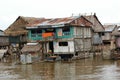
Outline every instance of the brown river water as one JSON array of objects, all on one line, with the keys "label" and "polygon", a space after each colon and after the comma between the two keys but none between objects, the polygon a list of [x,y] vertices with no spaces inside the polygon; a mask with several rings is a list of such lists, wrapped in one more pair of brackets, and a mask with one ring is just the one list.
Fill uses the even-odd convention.
[{"label": "brown river water", "polygon": [[111,60],[104,60],[98,57],[99,58],[91,59],[85,59],[73,61],[65,62],[66,61],[50,62],[38,62],[31,64],[24,65],[18,64],[17,65],[12,62],[1,62],[0,65],[0,80],[120,80],[120,62],[119,60],[115,61]]}]

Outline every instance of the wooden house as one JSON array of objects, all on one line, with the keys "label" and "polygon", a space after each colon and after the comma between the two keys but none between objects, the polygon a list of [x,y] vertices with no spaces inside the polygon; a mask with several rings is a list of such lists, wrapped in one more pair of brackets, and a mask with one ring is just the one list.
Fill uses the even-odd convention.
[{"label": "wooden house", "polygon": [[84,53],[87,51],[90,51],[92,47],[92,27],[91,29],[92,23],[82,16],[75,16],[77,17],[72,16],[72,17],[61,18],[57,18],[49,20],[39,23],[39,25],[35,26],[30,26],[30,27],[28,26],[27,28],[29,32],[28,36],[29,38],[29,40],[33,41],[31,42],[35,41],[40,42],[43,46],[43,51],[44,55],[46,54],[57,55],[62,56],[60,57],[64,59],[66,58],[70,58],[76,55],[82,57],[80,56],[85,57],[85,54],[81,54]]},{"label": "wooden house", "polygon": [[28,17],[19,16],[5,31],[5,35],[9,36],[10,43],[16,46],[19,46],[19,48],[22,48],[25,43],[27,43],[27,38],[28,40],[27,36],[28,32],[26,29],[27,25],[30,25],[28,26],[32,25],[32,26],[40,22],[45,21],[45,19],[44,18],[40,18]]},{"label": "wooden house", "polygon": [[103,45],[102,36],[104,31],[104,27],[103,26],[96,15],[96,14],[91,15],[93,14],[89,15],[84,15],[85,18],[93,24],[92,29],[93,29],[92,34],[93,38],[92,36],[92,46],[93,44],[92,50],[93,52],[98,53],[98,52],[102,53],[102,43]]}]

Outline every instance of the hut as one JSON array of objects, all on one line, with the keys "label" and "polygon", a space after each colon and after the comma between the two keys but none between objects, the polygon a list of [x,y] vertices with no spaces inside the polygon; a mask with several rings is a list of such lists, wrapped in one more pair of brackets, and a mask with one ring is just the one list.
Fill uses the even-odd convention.
[{"label": "hut", "polygon": [[117,26],[113,32],[111,34],[114,38],[114,43],[115,47],[111,50],[111,54],[110,58],[113,59],[120,59],[120,26]]},{"label": "hut", "polygon": [[38,43],[28,43],[21,49],[22,55],[21,53],[20,59],[21,63],[25,64],[26,63],[31,63],[37,61],[39,61],[40,60],[42,55],[40,54],[42,53],[41,50],[42,48],[40,44]]},{"label": "hut", "polygon": [[111,34],[113,34],[113,31],[114,33],[117,28],[117,25],[113,24],[106,24],[105,26],[104,24],[105,32],[104,30],[104,35],[102,35],[103,45],[104,43],[103,48],[103,58],[106,59],[110,59],[111,50],[115,49],[115,36]]},{"label": "hut", "polygon": [[28,30],[27,32],[26,28],[28,25],[31,26],[37,25],[36,24],[46,20],[47,19],[41,18],[27,17],[19,16],[5,31],[5,35],[9,36],[10,43],[16,46],[16,45],[21,49],[26,42],[27,44],[28,38],[27,39]]}]

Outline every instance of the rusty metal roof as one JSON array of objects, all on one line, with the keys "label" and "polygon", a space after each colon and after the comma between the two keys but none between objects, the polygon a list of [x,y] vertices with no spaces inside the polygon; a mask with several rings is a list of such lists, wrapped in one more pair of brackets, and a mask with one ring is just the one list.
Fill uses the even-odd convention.
[{"label": "rusty metal roof", "polygon": [[82,16],[73,16],[71,17],[60,18],[48,19],[43,20],[38,24],[37,22],[37,25],[29,26],[28,25],[27,29],[38,28],[49,28],[60,27],[64,27],[66,25],[81,26],[88,26],[86,27],[90,26],[88,27],[92,26],[92,23]]},{"label": "rusty metal roof", "polygon": [[51,19],[40,18],[36,19],[38,18],[31,18],[33,19],[28,19],[30,20],[26,22],[28,22],[27,26],[37,26],[37,25],[46,21],[49,21]]},{"label": "rusty metal roof", "polygon": [[39,24],[38,25],[38,26],[51,25],[58,25],[65,24],[69,23],[78,18],[79,17],[68,17],[64,18],[57,18],[45,21]]},{"label": "rusty metal roof", "polygon": [[120,35],[120,26],[116,26],[116,27],[112,33],[112,35],[116,36],[114,35]]},{"label": "rusty metal roof", "polygon": [[106,32],[111,32],[118,26],[114,25],[104,25],[105,31]]},{"label": "rusty metal roof", "polygon": [[27,44],[20,50],[24,53],[29,52],[35,52],[40,51],[40,50],[42,46],[38,43],[36,44]]}]

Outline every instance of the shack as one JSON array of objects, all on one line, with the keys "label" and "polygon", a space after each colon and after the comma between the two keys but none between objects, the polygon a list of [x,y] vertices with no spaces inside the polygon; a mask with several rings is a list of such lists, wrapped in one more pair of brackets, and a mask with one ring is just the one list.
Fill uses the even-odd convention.
[{"label": "shack", "polygon": [[104,24],[105,32],[104,30],[104,35],[102,35],[103,45],[103,58],[106,59],[110,59],[110,55],[112,50],[115,49],[115,35],[114,37],[113,33],[116,33],[117,29],[117,25],[113,24],[106,24],[105,26]]},{"label": "shack", "polygon": [[28,38],[27,37],[28,31],[26,29],[27,25],[30,25],[28,26],[32,25],[32,26],[36,24],[46,20],[45,18],[41,18],[29,17],[20,16],[5,30],[4,34],[5,32],[5,35],[9,36],[9,40],[11,44],[19,46],[17,47],[21,49],[25,43],[26,44],[28,42]]},{"label": "shack", "polygon": [[113,59],[120,59],[120,26],[116,26],[118,27],[116,28],[115,29],[111,34],[113,37],[114,35],[114,43],[115,47],[111,50],[111,54],[110,58]]},{"label": "shack", "polygon": [[21,51],[22,53],[20,57],[20,60],[22,64],[31,63],[37,61],[39,61],[40,60],[42,55],[41,56],[42,52],[41,54],[41,48],[42,48],[40,44],[38,43],[27,43],[22,49]]}]

